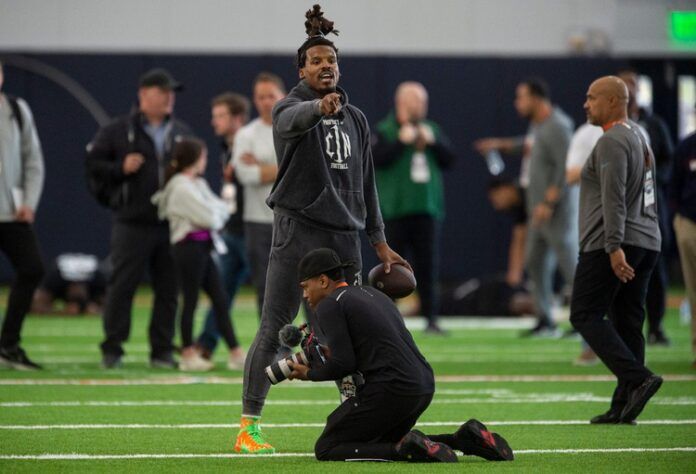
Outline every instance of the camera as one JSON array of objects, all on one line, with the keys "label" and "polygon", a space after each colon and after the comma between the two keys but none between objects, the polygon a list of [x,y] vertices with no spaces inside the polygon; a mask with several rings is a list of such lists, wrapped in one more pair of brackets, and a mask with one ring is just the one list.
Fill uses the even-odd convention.
[{"label": "camera", "polygon": [[288,378],[292,370],[288,364],[288,362],[305,365],[309,367],[315,366],[319,364],[323,365],[326,361],[322,348],[313,331],[308,328],[307,323],[299,327],[288,325],[284,326],[279,332],[280,344],[291,349],[299,343],[301,347],[300,351],[286,358],[276,361],[265,368],[266,374],[272,384],[276,384]]}]

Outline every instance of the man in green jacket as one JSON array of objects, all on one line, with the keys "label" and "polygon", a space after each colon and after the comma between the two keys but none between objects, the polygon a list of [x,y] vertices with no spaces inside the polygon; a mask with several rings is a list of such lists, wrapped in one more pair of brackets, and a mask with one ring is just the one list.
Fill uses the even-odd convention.
[{"label": "man in green jacket", "polygon": [[437,124],[427,119],[428,94],[424,86],[417,82],[404,82],[398,86],[395,96],[395,110],[377,125],[376,142],[373,148],[373,158],[376,171],[376,180],[387,237],[393,249],[402,255],[410,252],[417,277],[422,315],[427,318],[427,332],[436,333],[441,332],[436,320],[438,301],[439,228],[444,215],[444,190],[441,170],[449,166],[455,158],[448,141]]}]

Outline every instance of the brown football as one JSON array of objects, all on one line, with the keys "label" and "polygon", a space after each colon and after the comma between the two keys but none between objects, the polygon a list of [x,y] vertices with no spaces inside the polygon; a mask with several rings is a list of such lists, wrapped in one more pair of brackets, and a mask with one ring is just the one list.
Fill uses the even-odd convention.
[{"label": "brown football", "polygon": [[417,283],[414,275],[406,266],[398,264],[392,264],[390,273],[385,273],[384,268],[384,264],[380,263],[369,271],[368,277],[368,281],[370,285],[378,289],[393,299],[402,298],[408,296],[415,290]]}]

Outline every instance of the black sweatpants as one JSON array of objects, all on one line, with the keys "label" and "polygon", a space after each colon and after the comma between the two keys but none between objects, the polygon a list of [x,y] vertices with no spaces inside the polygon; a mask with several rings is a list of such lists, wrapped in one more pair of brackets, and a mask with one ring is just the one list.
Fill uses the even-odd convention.
[{"label": "black sweatpants", "polygon": [[611,267],[609,255],[603,250],[581,253],[576,271],[572,297],[570,321],[593,350],[618,379],[618,384],[612,399],[612,410],[621,410],[627,402],[627,391],[653,373],[645,366],[645,341],[642,331],[645,314],[644,309],[648,283],[660,253],[632,246],[623,246],[627,261],[635,271],[635,278],[624,284],[615,275]]},{"label": "black sweatpants", "polygon": [[414,215],[385,221],[385,231],[387,239],[391,248],[405,258],[409,259],[413,267],[418,284],[418,291],[421,303],[421,313],[427,319],[429,324],[435,324],[439,307],[439,291],[438,286],[439,264],[439,222],[434,217],[427,215]]},{"label": "black sweatpants", "polygon": [[434,394],[414,395],[397,395],[387,390],[386,384],[366,384],[358,390],[357,394],[343,403],[327,417],[327,425],[315,445],[315,457],[321,461],[370,460],[398,460],[395,449],[395,444],[412,429],[419,417],[428,408]]},{"label": "black sweatpants", "polygon": [[113,221],[110,256],[113,268],[107,291],[103,315],[105,338],[101,345],[102,352],[108,354],[123,355],[122,344],[129,338],[133,298],[147,268],[150,274],[154,296],[149,332],[152,358],[162,357],[172,352],[177,302],[176,276],[169,239],[169,230],[166,223],[154,225],[144,225]]},{"label": "black sweatpants", "polygon": [[[315,457],[321,461],[373,460],[404,461],[396,453],[396,445],[414,426],[419,418],[432,401],[433,394],[413,395],[399,395],[389,391],[387,384],[368,384],[358,389],[356,396],[345,401],[328,416],[325,429],[315,444]],[[442,434],[436,435],[426,434],[431,441],[443,443],[468,455],[478,454],[478,447],[476,441],[465,438],[455,439],[454,434]]]},{"label": "black sweatpants", "polygon": [[0,226],[0,249],[9,260],[16,274],[15,279],[10,289],[5,316],[2,325],[0,336],[0,347],[7,348],[13,348],[19,344],[21,329],[26,315],[30,308],[34,292],[43,277],[44,269],[36,237],[32,225],[21,222],[2,222]]},{"label": "black sweatpants", "polygon": [[221,276],[211,254],[212,246],[211,241],[193,241],[185,240],[175,244],[172,251],[176,267],[179,284],[183,297],[183,305],[180,323],[182,342],[183,348],[193,345],[193,321],[201,287],[210,298],[218,330],[230,349],[239,346],[228,313],[228,296],[225,291]]}]

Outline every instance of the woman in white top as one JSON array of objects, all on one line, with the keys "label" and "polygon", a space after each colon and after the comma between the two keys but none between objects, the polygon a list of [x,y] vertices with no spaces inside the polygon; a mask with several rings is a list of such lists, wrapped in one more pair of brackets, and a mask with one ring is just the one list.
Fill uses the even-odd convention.
[{"label": "woman in white top", "polygon": [[157,207],[160,219],[169,221],[172,254],[176,265],[181,291],[183,295],[183,306],[180,323],[183,347],[180,365],[180,370],[203,371],[212,369],[214,365],[211,361],[204,359],[193,343],[193,320],[201,287],[207,293],[211,300],[218,328],[229,348],[231,359],[238,359],[242,352],[235,335],[227,310],[227,295],[212,254],[216,250],[224,252],[224,244],[216,233],[223,227],[229,216],[228,205],[213,193],[205,179],[201,177],[207,165],[207,151],[204,143],[196,139],[186,138],[175,145],[167,174],[166,186],[151,199]]}]

